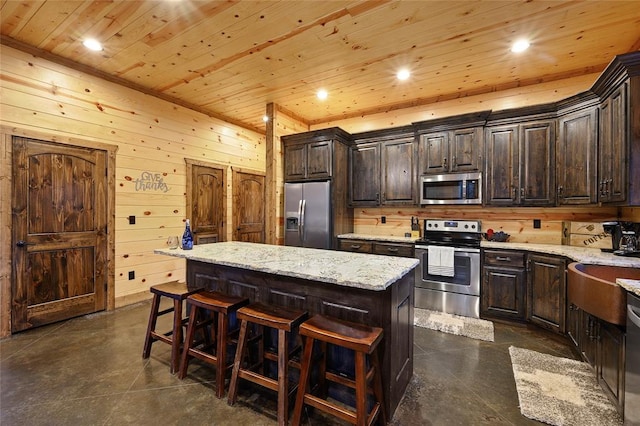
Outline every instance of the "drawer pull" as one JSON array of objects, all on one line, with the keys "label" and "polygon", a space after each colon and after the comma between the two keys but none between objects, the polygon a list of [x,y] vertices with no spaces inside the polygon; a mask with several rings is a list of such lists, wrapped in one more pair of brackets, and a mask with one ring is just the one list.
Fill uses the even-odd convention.
[{"label": "drawer pull", "polygon": [[352,244],[350,247],[352,248],[350,249],[356,249],[356,250],[361,248],[361,245]]},{"label": "drawer pull", "polygon": [[497,255],[496,260],[501,261],[511,261],[511,258],[510,257],[506,257],[498,256]]},{"label": "drawer pull", "polygon": [[387,248],[388,251],[394,253],[396,253],[400,250],[397,248],[393,248],[389,247],[391,248]]}]

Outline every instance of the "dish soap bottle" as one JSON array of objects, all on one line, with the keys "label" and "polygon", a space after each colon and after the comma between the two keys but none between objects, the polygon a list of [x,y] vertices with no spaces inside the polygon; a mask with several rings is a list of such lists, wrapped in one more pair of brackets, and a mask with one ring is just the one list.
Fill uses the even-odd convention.
[{"label": "dish soap bottle", "polygon": [[191,230],[190,225],[189,219],[186,219],[186,225],[184,233],[182,237],[182,249],[185,250],[189,250],[193,248],[193,235]]}]

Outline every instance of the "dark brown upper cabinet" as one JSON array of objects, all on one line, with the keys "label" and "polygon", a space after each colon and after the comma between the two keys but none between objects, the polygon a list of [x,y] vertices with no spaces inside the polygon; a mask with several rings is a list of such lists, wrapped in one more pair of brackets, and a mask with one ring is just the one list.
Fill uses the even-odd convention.
[{"label": "dark brown upper cabinet", "polygon": [[559,103],[558,117],[558,138],[556,146],[557,205],[595,204],[598,198],[597,171],[598,160],[597,155],[598,110],[598,97],[589,91]]},{"label": "dark brown upper cabinet", "polygon": [[332,174],[333,140],[322,140],[289,145],[285,145],[284,150],[284,155],[285,173],[284,177],[285,181],[315,180],[331,178]]},{"label": "dark brown upper cabinet", "polygon": [[414,123],[418,136],[418,175],[440,174],[447,173],[481,171],[483,167],[483,155],[484,151],[483,136],[483,128],[490,111],[481,112]]},{"label": "dark brown upper cabinet", "polygon": [[599,140],[598,161],[598,200],[602,203],[612,203],[620,205],[640,205],[640,51],[616,56],[591,89],[600,99],[598,131]]},{"label": "dark brown upper cabinet", "polygon": [[485,130],[485,148],[486,164],[484,176],[485,188],[485,201],[486,205],[505,206],[553,206],[555,202],[555,104],[493,113]]},{"label": "dark brown upper cabinet", "polygon": [[380,204],[380,143],[364,143],[350,148],[349,153],[349,204],[353,206],[376,206]]},{"label": "dark brown upper cabinet", "polygon": [[615,91],[601,101],[600,105],[601,123],[599,127],[600,145],[599,192],[599,201],[606,203],[617,203],[626,201],[627,173],[627,122],[627,93],[628,83],[624,82]]},{"label": "dark brown upper cabinet", "polygon": [[350,150],[349,157],[349,175],[350,181],[349,202],[351,206],[408,205],[416,204],[417,189],[416,168],[416,147],[413,129],[410,125],[400,128],[396,128],[353,135],[355,144]]}]

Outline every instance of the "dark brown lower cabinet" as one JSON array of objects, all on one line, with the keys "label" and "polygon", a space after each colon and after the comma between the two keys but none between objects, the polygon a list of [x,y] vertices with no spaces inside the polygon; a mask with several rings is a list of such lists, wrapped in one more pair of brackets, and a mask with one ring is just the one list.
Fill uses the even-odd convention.
[{"label": "dark brown lower cabinet", "polygon": [[569,304],[567,310],[567,334],[585,362],[589,363],[593,368],[599,384],[605,393],[616,407],[619,413],[623,414],[624,401],[625,347],[625,329],[602,320],[584,311],[574,304]]},{"label": "dark brown lower cabinet", "polygon": [[526,321],[560,334],[565,333],[566,323],[566,260],[562,257],[506,250],[485,249],[483,257],[483,272],[481,290],[481,313],[482,317],[522,321]]},{"label": "dark brown lower cabinet", "polygon": [[484,264],[482,281],[481,314],[488,317],[502,318],[510,320],[522,321],[526,320],[525,298],[526,282],[525,259],[525,253],[512,251],[484,250]]},{"label": "dark brown lower cabinet", "polygon": [[565,311],[566,307],[566,261],[562,257],[536,254],[528,254],[527,277],[527,317],[530,322],[560,334],[565,333],[566,321]]}]

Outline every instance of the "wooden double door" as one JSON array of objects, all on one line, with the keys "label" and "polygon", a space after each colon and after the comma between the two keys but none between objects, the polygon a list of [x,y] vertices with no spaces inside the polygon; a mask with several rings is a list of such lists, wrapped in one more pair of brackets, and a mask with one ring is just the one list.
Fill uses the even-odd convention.
[{"label": "wooden double door", "polygon": [[[187,192],[189,196],[187,202],[187,209],[191,218],[191,225],[196,244],[214,243],[227,240],[225,222],[227,207],[226,185],[225,181],[226,169],[222,167],[187,161],[189,178]],[[263,174],[238,170],[233,170],[232,177],[232,240],[237,241],[264,243],[265,239],[265,212],[264,208],[265,186],[265,178]]]},{"label": "wooden double door", "polygon": [[12,333],[76,316],[103,310],[107,307],[108,257],[107,221],[108,201],[107,151],[71,146],[14,136],[12,142],[12,304]]}]

